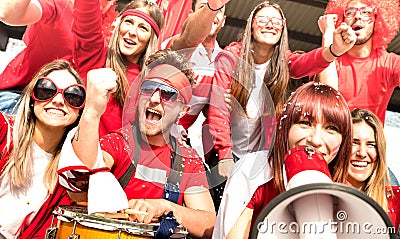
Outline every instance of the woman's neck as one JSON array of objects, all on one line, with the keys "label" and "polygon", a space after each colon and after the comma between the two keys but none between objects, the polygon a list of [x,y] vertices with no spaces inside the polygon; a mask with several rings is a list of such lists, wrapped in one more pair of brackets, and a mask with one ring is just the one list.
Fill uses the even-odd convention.
[{"label": "woman's neck", "polygon": [[258,64],[262,64],[265,63],[271,59],[273,52],[273,46],[268,45],[268,46],[255,43],[253,46],[252,54],[254,61],[254,63]]},{"label": "woman's neck", "polygon": [[361,191],[364,191],[366,182],[364,182],[366,181],[362,182],[355,180],[348,180],[347,183],[348,185],[353,187]]},{"label": "woman's neck", "polygon": [[59,144],[62,139],[64,132],[59,129],[52,129],[54,130],[48,129],[44,129],[40,127],[35,127],[33,135],[33,139],[36,144],[42,149],[46,152],[53,154],[56,150]]}]

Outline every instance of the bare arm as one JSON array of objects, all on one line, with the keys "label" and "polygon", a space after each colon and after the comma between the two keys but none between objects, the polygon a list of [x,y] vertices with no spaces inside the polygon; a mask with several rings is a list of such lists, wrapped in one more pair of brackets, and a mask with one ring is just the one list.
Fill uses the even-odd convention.
[{"label": "bare arm", "polygon": [[[337,27],[333,33],[333,40],[330,51],[329,46],[325,46],[323,53],[323,56],[326,61],[330,62],[334,61],[337,57],[342,55],[352,48],[354,45],[356,38],[355,32],[353,31],[351,27],[344,23],[343,23],[338,27]],[[333,51],[335,55],[332,54]]]},{"label": "bare arm", "polygon": [[87,167],[92,168],[95,166],[97,156],[99,140],[99,130],[100,116],[104,113],[110,94],[116,90],[116,73],[109,68],[101,68],[90,71],[87,75],[87,91],[85,107],[82,114],[78,127],[78,129],[73,139],[72,145],[76,154],[79,158]]},{"label": "bare arm", "polygon": [[251,209],[246,207],[228,234],[226,238],[229,239],[244,239],[249,238],[251,224],[253,213],[253,209]]},{"label": "bare arm", "polygon": [[[318,25],[323,35],[322,40],[322,47],[329,47],[333,42],[333,36],[335,29],[335,23],[337,18],[337,14],[330,14],[322,16],[321,16],[318,21]],[[328,67],[319,74],[318,77],[317,81],[324,83],[328,85],[329,85],[337,90],[338,88],[338,77],[336,67],[336,62],[334,59],[334,61],[330,63]]]},{"label": "bare arm", "polygon": [[35,23],[41,19],[42,13],[42,8],[38,0],[0,0],[0,21],[1,21],[9,25],[19,26],[28,25]]},{"label": "bare arm", "polygon": [[[181,34],[172,40],[171,45],[171,49],[176,50],[187,48],[194,48],[204,41],[204,40],[210,33],[215,16],[217,15],[219,11],[212,11],[206,4],[204,6],[190,15],[183,25]],[[208,2],[210,7],[214,9],[218,9],[222,6],[226,4],[230,0],[209,0]]]},{"label": "bare arm", "polygon": [[[140,222],[150,223],[152,218],[157,218],[160,216],[166,215],[168,212],[172,211],[178,223],[187,229],[191,236],[197,238],[211,238],[212,233],[216,218],[214,207],[211,196],[208,190],[204,188],[199,189],[199,187],[191,187],[184,194],[185,207],[174,203],[164,199],[133,199],[129,201],[130,208],[141,211],[147,212],[147,215],[132,215],[130,220],[136,220]],[[197,192],[189,192],[195,190]]]}]

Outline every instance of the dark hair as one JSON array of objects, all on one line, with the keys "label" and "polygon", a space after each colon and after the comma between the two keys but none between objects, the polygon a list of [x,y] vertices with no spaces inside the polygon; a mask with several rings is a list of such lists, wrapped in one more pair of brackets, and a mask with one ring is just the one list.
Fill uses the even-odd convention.
[{"label": "dark hair", "polygon": [[185,55],[172,50],[168,48],[166,49],[157,51],[150,56],[149,57],[145,63],[146,69],[144,70],[148,71],[152,69],[154,67],[161,64],[167,64],[173,66],[178,69],[183,73],[184,73],[192,85],[194,81],[192,67],[191,63],[188,61]]}]

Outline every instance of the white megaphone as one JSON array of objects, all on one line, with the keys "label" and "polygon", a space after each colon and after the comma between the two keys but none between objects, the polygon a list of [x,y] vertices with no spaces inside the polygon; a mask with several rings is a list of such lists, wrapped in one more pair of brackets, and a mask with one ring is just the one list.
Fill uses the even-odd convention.
[{"label": "white megaphone", "polygon": [[384,210],[371,198],[360,191],[342,184],[332,182],[328,167],[322,155],[316,150],[309,146],[297,146],[285,155],[285,166],[287,181],[286,187],[287,191],[279,195],[267,205],[259,215],[253,228],[251,238],[286,239],[334,239],[363,239],[370,238],[377,239],[396,238],[395,230],[390,219]]}]

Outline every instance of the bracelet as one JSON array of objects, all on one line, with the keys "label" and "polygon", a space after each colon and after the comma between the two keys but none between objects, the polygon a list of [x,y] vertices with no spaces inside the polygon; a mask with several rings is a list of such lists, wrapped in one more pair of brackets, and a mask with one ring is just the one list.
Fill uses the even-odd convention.
[{"label": "bracelet", "polygon": [[217,9],[215,9],[211,8],[208,2],[207,3],[208,8],[212,11],[218,11],[222,9],[225,5],[223,5]]},{"label": "bracelet", "polygon": [[337,58],[341,56],[339,55],[335,55],[337,54],[333,53],[331,46],[332,48],[332,43],[329,47],[329,50],[332,55]]}]

